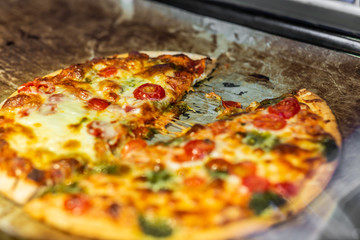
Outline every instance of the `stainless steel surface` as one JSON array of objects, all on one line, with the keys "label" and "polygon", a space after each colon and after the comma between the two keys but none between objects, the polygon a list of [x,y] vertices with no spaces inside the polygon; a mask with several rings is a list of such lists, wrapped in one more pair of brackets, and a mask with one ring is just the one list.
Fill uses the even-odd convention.
[{"label": "stainless steel surface", "polygon": [[202,15],[212,17],[252,28],[269,33],[331,49],[349,53],[360,56],[360,26],[356,23],[360,21],[360,16],[355,16],[345,13],[314,6],[311,3],[307,4],[291,1],[277,0],[268,1],[264,0],[244,0],[240,1],[234,0],[200,0],[190,1],[174,0],[170,1],[164,0],[153,0],[177,7]]},{"label": "stainless steel surface", "polygon": [[[199,121],[203,123],[211,121],[216,115],[215,109],[218,103],[205,98],[204,94],[212,90],[229,100],[239,101],[246,105],[253,101],[276,96],[280,94],[305,87],[326,99],[337,117],[344,139],[344,149],[339,168],[327,189],[304,211],[296,217],[265,232],[254,236],[249,239],[318,239],[325,236],[333,236],[330,231],[322,232],[329,223],[334,225],[330,228],[340,234],[338,239],[357,239],[355,229],[345,213],[336,216],[338,203],[358,186],[360,182],[359,170],[360,127],[360,59],[346,54],[287,39],[211,18],[201,16],[149,1],[113,0],[98,1],[94,0],[55,0],[51,1],[33,0],[24,1],[16,0],[0,1],[0,88],[2,100],[9,95],[21,84],[37,76],[45,74],[74,63],[78,63],[97,56],[104,56],[134,50],[167,50],[191,52],[210,55],[218,58],[218,66],[209,79],[197,85],[194,93],[189,93],[185,99],[196,111],[182,115],[178,124],[189,125]],[[68,235],[31,220],[24,216],[19,207],[4,199],[0,199],[0,228],[7,233],[19,236],[27,236],[38,228],[36,239],[48,239],[51,233],[58,239],[74,239]],[[170,126],[173,130],[178,127]]]},{"label": "stainless steel surface", "polygon": [[[273,0],[269,1],[265,0],[221,0],[218,2],[228,3],[245,7],[257,9],[266,12],[291,19],[311,23],[315,26],[325,26],[356,34],[359,36],[360,32],[360,27],[358,23],[360,19],[360,9],[358,6],[334,0]],[[214,2],[217,0],[206,0],[210,2]]]}]

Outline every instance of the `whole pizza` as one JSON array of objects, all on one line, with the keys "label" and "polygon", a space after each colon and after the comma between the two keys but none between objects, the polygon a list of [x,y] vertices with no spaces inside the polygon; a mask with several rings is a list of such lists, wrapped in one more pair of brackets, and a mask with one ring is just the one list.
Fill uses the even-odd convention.
[{"label": "whole pizza", "polygon": [[193,111],[182,100],[186,93],[193,90],[194,84],[207,78],[215,66],[216,60],[198,54],[167,52],[131,52],[110,57],[94,59],[81,64],[77,64],[24,84],[2,103],[0,113],[0,193],[18,204],[34,219],[73,235],[101,239],[226,239],[254,234],[291,217],[305,207],[322,192],[335,170],[341,144],[341,138],[334,116],[324,100],[317,95],[304,89],[274,98],[252,103],[245,108],[238,102],[221,100],[221,96],[211,93],[205,95],[219,101],[219,115],[216,121],[206,124],[195,124],[179,133],[170,135],[170,140],[152,143],[148,141],[155,133],[169,135],[166,127],[185,111]]}]

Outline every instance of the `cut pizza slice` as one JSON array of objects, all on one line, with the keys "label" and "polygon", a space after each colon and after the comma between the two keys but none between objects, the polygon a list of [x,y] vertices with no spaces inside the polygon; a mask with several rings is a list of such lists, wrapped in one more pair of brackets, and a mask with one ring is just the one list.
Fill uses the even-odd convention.
[{"label": "cut pizza slice", "polygon": [[120,157],[120,148],[126,139],[149,137],[153,130],[162,130],[181,109],[177,104],[196,82],[205,78],[213,69],[216,60],[200,55],[169,52],[132,52],[127,54],[117,55],[111,57],[92,60],[82,64],[77,64],[24,84],[2,104],[0,112],[1,144],[0,158],[2,179],[10,184],[1,184],[0,191],[17,202],[23,203],[32,195],[39,185],[44,185],[60,182],[75,172],[80,172],[100,161],[110,162]]},{"label": "cut pizza slice", "polygon": [[[149,237],[175,239],[225,239],[245,236],[259,231],[288,218],[302,209],[323,191],[336,168],[341,141],[334,116],[324,101],[316,95],[303,89],[294,94],[288,94],[279,98],[252,103],[247,109],[234,115],[228,115],[226,119],[204,125],[196,124],[182,135],[169,141],[147,146],[139,140],[129,140],[122,150],[123,157],[117,162],[88,169],[80,176],[73,178],[68,182],[53,186],[25,205],[25,210],[33,217],[62,230],[81,236],[105,239],[136,239]],[[107,229],[106,233],[99,229]]]}]

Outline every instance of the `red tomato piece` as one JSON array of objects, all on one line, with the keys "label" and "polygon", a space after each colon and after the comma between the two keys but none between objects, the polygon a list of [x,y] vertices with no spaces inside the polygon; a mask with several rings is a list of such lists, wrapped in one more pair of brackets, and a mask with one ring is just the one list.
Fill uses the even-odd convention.
[{"label": "red tomato piece", "polygon": [[56,103],[60,102],[64,100],[65,96],[64,94],[58,93],[59,94],[54,94],[49,97],[48,100],[48,101],[52,103]]},{"label": "red tomato piece", "polygon": [[270,106],[268,109],[269,113],[273,113],[276,114],[285,119],[288,119],[292,117],[297,114],[300,110],[300,105],[296,98],[291,97],[287,97],[289,98],[286,98],[281,101],[273,106]]},{"label": "red tomato piece", "polygon": [[248,176],[243,178],[243,185],[247,187],[251,192],[264,192],[269,189],[270,185],[269,181],[266,179],[255,175],[253,176]]},{"label": "red tomato piece", "polygon": [[127,105],[124,107],[125,112],[129,112],[137,108]]},{"label": "red tomato piece", "polygon": [[188,63],[191,68],[192,68],[195,73],[200,75],[204,72],[205,66],[205,61],[201,60],[197,60],[193,61],[191,59],[189,63]]},{"label": "red tomato piece", "polygon": [[297,186],[290,182],[282,182],[274,185],[274,190],[279,194],[285,197],[290,197],[294,196],[298,193],[298,189]]},{"label": "red tomato piece", "polygon": [[192,177],[191,177],[184,179],[184,184],[189,187],[199,187],[205,184],[205,182],[206,182],[204,178],[198,176],[194,176]]},{"label": "red tomato piece", "polygon": [[87,126],[87,132],[92,135],[96,137],[103,137],[104,135],[105,124],[103,122],[97,121],[91,121]]},{"label": "red tomato piece", "polygon": [[195,160],[204,158],[207,154],[211,153],[215,147],[215,143],[213,141],[206,139],[204,140],[193,140],[188,142],[184,147],[184,148],[186,155],[190,157],[190,160]]},{"label": "red tomato piece", "polygon": [[111,103],[103,99],[97,98],[93,98],[88,101],[88,107],[94,110],[100,111],[106,109],[110,104]]},{"label": "red tomato piece", "polygon": [[222,103],[223,107],[227,109],[230,108],[241,108],[241,103],[232,101],[222,101]]},{"label": "red tomato piece", "polygon": [[126,143],[121,152],[122,156],[124,157],[130,153],[130,152],[142,149],[146,147],[147,146],[147,142],[141,139],[133,139],[135,140],[130,140],[130,141]]},{"label": "red tomato piece", "polygon": [[91,203],[89,199],[86,196],[82,195],[73,195],[69,197],[64,201],[64,208],[69,211],[73,213],[72,214],[76,215],[80,215],[84,213],[91,208]]},{"label": "red tomato piece", "polygon": [[135,98],[141,100],[160,100],[164,98],[165,96],[165,91],[161,86],[156,84],[147,83],[140,86],[136,89],[135,88],[134,94],[133,92]]},{"label": "red tomato piece", "polygon": [[100,76],[105,77],[109,77],[115,75],[117,72],[117,68],[113,66],[109,66],[101,70],[97,73]]},{"label": "red tomato piece", "polygon": [[286,122],[284,119],[277,115],[273,114],[267,114],[265,115],[261,115],[255,118],[253,121],[254,126],[258,127],[259,128],[270,130],[279,130],[285,127],[286,126]]},{"label": "red tomato piece", "polygon": [[230,170],[231,173],[240,177],[244,177],[254,175],[256,174],[256,164],[252,162],[248,161],[243,161],[245,162],[236,163],[238,164],[233,164]]},{"label": "red tomato piece", "polygon": [[54,92],[55,90],[55,88],[52,83],[44,81],[34,80],[34,81],[26,83],[22,85],[18,88],[18,93],[24,92],[25,93],[41,93],[50,94]]},{"label": "red tomato piece", "polygon": [[213,123],[209,125],[211,129],[213,135],[215,135],[215,136],[220,134],[225,133],[228,128],[226,126],[226,121],[224,120],[218,120],[220,121],[213,122]]}]

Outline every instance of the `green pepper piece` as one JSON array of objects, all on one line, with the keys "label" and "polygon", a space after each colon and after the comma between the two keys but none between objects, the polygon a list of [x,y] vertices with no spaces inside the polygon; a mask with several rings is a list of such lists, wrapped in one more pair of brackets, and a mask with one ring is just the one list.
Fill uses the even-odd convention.
[{"label": "green pepper piece", "polygon": [[245,139],[244,137],[243,139],[243,143],[248,144],[248,145],[260,148],[266,151],[268,151],[275,147],[279,142],[278,138],[274,135],[268,132],[264,132],[262,133],[255,131],[254,131],[246,133]]},{"label": "green pepper piece", "polygon": [[79,186],[77,182],[72,182],[74,183],[68,184],[60,183],[47,188],[40,194],[42,196],[47,194],[66,193],[73,194],[82,193],[83,191],[83,189]]},{"label": "green pepper piece", "polygon": [[260,103],[260,106],[265,107],[265,108],[271,105],[275,105],[276,104],[287,97],[291,97],[294,95],[292,94],[284,94],[280,96],[275,98],[262,100]]},{"label": "green pepper piece", "polygon": [[96,173],[102,173],[112,175],[123,175],[129,172],[130,171],[130,167],[125,165],[119,165],[111,163],[100,163],[92,168],[91,171],[91,172]]},{"label": "green pepper piece", "polygon": [[286,200],[284,199],[279,195],[275,193],[268,191],[267,192],[259,193],[254,193],[251,198],[249,205],[250,208],[254,211],[256,215],[259,215],[270,206],[280,207],[286,203]]},{"label": "green pepper piece", "polygon": [[163,170],[153,171],[149,171],[145,173],[146,180],[147,182],[147,186],[153,191],[167,190],[171,188],[173,177],[167,170],[165,170],[161,169]]},{"label": "green pepper piece", "polygon": [[141,215],[141,216],[138,217],[138,222],[141,229],[144,234],[152,236],[161,238],[162,237],[167,237],[171,235],[173,231],[172,227],[164,220],[162,219],[151,219],[151,220]]}]

